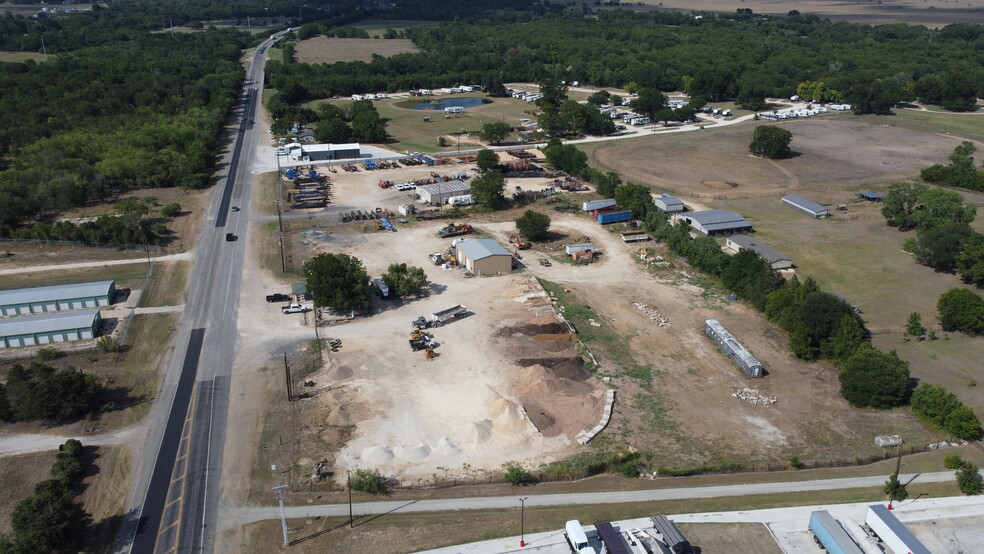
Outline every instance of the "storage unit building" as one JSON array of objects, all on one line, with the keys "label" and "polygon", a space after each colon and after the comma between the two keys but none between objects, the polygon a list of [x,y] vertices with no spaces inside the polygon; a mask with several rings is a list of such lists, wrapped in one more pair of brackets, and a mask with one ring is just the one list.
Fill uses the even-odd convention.
[{"label": "storage unit building", "polygon": [[470,192],[470,185],[464,181],[456,180],[450,181],[418,186],[417,191],[421,202],[428,203],[432,205],[441,205],[447,202],[449,197],[468,195]]},{"label": "storage unit building", "polygon": [[660,515],[651,517],[655,530],[660,534],[663,541],[670,549],[675,554],[691,554],[693,550],[689,542],[679,530],[674,523],[665,516]]},{"label": "storage unit building", "polygon": [[477,276],[509,273],[512,269],[512,255],[496,241],[491,239],[471,239],[457,242],[455,246],[457,259],[463,266]]},{"label": "storage unit building", "polygon": [[594,244],[588,243],[582,244],[574,244],[565,246],[565,252],[567,255],[571,255],[577,252],[594,252],[595,248]]},{"label": "storage unit building", "polygon": [[813,201],[795,194],[790,194],[782,197],[781,203],[792,207],[810,215],[815,218],[825,217],[829,216],[829,210],[825,207]]},{"label": "storage unit building", "polygon": [[886,506],[879,504],[869,506],[865,521],[865,523],[877,537],[896,553],[915,554],[930,554],[930,552],[896,517]]},{"label": "storage unit building", "polygon": [[346,144],[317,144],[299,145],[299,148],[289,148],[290,157],[299,161],[308,161],[312,162],[323,161],[353,159],[357,159],[361,157],[361,148],[359,143],[348,143]]},{"label": "storage unit building", "polygon": [[830,554],[864,554],[836,520],[826,510],[811,512],[809,527],[814,536],[814,540]]},{"label": "storage unit building", "polygon": [[46,312],[51,312],[107,306],[112,303],[116,294],[115,281],[105,281],[5,290],[0,291],[0,315],[7,316]]},{"label": "storage unit building", "polygon": [[719,347],[745,374],[748,378],[756,378],[762,376],[763,368],[762,364],[721,325],[717,320],[711,319],[705,321],[705,333],[717,343]]},{"label": "storage unit building", "polygon": [[778,270],[791,268],[793,264],[790,257],[760,243],[755,239],[748,235],[735,235],[730,237],[726,241],[726,246],[736,252],[747,249],[752,250],[759,254],[762,258],[769,262],[773,268]]},{"label": "storage unit building", "polygon": [[678,216],[698,232],[707,236],[725,235],[745,233],[752,231],[752,225],[740,215],[735,212],[727,210],[710,210],[683,214]]},{"label": "storage unit building", "polygon": [[654,198],[654,203],[658,209],[665,213],[677,213],[685,211],[685,206],[683,202],[677,198],[667,194],[663,194]]},{"label": "storage unit building", "polygon": [[60,313],[55,313],[0,319],[0,348],[8,348],[49,344],[59,342],[72,341],[95,338],[101,325],[101,319],[99,309]]}]

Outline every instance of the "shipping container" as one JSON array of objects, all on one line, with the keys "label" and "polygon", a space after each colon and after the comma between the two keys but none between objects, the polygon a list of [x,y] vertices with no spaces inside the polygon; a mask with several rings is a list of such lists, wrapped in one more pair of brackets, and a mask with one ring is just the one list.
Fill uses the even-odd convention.
[{"label": "shipping container", "polygon": [[621,533],[617,532],[609,522],[595,522],[595,527],[601,540],[605,547],[607,554],[631,554],[622,538]]},{"label": "shipping container", "polygon": [[598,216],[598,222],[602,224],[606,224],[618,222],[628,221],[632,219],[632,213],[629,211],[615,211],[617,212],[600,213]]},{"label": "shipping container", "polygon": [[568,256],[578,252],[592,252],[595,250],[595,246],[589,243],[580,244],[566,245],[565,252]]},{"label": "shipping container", "polygon": [[693,554],[693,549],[689,542],[679,530],[674,523],[665,516],[661,516],[650,517],[655,529],[661,539],[669,548],[675,554]]},{"label": "shipping container", "polygon": [[820,545],[830,554],[863,554],[862,550],[858,547],[841,526],[827,511],[815,511],[810,514],[809,529],[813,533],[815,542]]}]

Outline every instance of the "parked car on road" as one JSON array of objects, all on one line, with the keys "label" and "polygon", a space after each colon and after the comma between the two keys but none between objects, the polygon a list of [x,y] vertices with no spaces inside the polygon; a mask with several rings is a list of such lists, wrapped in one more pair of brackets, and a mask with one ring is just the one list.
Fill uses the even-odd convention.
[{"label": "parked car on road", "polygon": [[543,266],[548,267],[552,265],[549,259],[547,258],[540,258],[539,261],[540,265]]},{"label": "parked car on road", "polygon": [[311,309],[300,304],[295,304],[297,303],[282,307],[282,313],[286,314],[297,313],[302,313],[306,312],[311,311]]},{"label": "parked car on road", "polygon": [[235,234],[231,233],[226,233],[225,238],[226,241],[231,242],[237,240],[238,237]]}]

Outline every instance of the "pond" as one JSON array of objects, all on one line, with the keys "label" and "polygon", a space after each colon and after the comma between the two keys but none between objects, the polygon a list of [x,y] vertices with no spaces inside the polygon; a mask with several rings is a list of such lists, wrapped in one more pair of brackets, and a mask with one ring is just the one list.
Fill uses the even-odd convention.
[{"label": "pond", "polygon": [[415,110],[442,110],[448,107],[459,106],[464,108],[468,108],[482,105],[486,103],[490,103],[490,101],[484,98],[474,97],[464,97],[460,98],[451,98],[444,100],[433,100],[420,103],[408,107]]}]

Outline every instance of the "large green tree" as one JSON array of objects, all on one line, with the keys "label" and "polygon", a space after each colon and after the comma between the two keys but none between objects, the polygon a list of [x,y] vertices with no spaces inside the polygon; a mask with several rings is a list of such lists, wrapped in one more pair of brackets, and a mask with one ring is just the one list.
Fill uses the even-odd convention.
[{"label": "large green tree", "polygon": [[303,266],[309,293],[313,296],[315,305],[326,307],[338,312],[345,312],[369,308],[371,294],[370,279],[360,259],[344,253],[322,253],[315,256]]},{"label": "large green tree", "polygon": [[505,185],[505,181],[500,171],[493,169],[473,179],[471,185],[471,196],[476,203],[490,209],[498,209],[504,204],[505,200],[504,193]]},{"label": "large green tree", "polygon": [[657,119],[656,115],[662,110],[667,107],[667,99],[663,93],[656,89],[648,87],[643,87],[638,92],[638,96],[629,103],[633,111],[646,116],[654,120]]},{"label": "large green tree", "polygon": [[910,182],[898,182],[889,186],[888,191],[884,198],[881,212],[886,219],[889,225],[897,227],[901,231],[906,231],[915,227],[917,223],[914,217],[914,213],[919,204],[919,198],[929,188],[922,184]]},{"label": "large green tree", "polygon": [[929,227],[920,227],[917,231],[917,236],[912,251],[917,263],[931,267],[938,271],[950,273],[957,269],[959,257],[963,251],[964,245],[975,233],[967,223],[955,221],[944,221]]},{"label": "large green tree", "polygon": [[533,241],[541,240],[548,235],[551,222],[550,217],[545,214],[531,210],[527,210],[522,216],[515,221],[517,229],[522,236]]},{"label": "large green tree", "polygon": [[78,503],[73,500],[73,493],[66,487],[64,482],[58,479],[39,482],[35,487],[33,495],[16,503],[11,516],[11,525],[13,529],[13,552],[75,552],[80,543],[81,538],[89,517]]},{"label": "large green tree", "polygon": [[761,125],[755,128],[749,149],[753,155],[774,159],[787,158],[793,154],[789,146],[792,140],[792,133],[785,129],[777,126],[767,125]]},{"label": "large green tree", "polygon": [[426,275],[421,267],[409,266],[403,263],[389,265],[387,272],[383,276],[384,280],[390,288],[397,296],[404,297],[417,294],[427,281]]},{"label": "large green tree", "polygon": [[511,132],[511,128],[509,124],[501,121],[493,121],[482,125],[479,137],[481,141],[493,144],[499,144],[509,137]]},{"label": "large green tree", "polygon": [[969,334],[979,334],[984,333],[984,298],[970,290],[959,288],[952,288],[941,295],[937,303],[939,318],[944,331],[959,331]]},{"label": "large green tree", "polygon": [[484,172],[494,169],[499,165],[499,157],[497,153],[489,149],[483,149],[478,152],[476,162],[479,169]]},{"label": "large green tree", "polygon": [[[36,421],[55,422],[77,419],[98,409],[100,399],[103,389],[91,374],[86,374],[71,368],[61,370],[33,361],[28,367],[17,364],[12,365],[7,375],[7,381],[4,389],[0,389],[4,394],[10,417],[18,421]],[[0,416],[4,410],[0,409]]]},{"label": "large green tree", "polygon": [[899,358],[895,352],[885,353],[872,348],[862,348],[844,362],[840,375],[841,392],[851,405],[858,407],[871,407],[879,409],[890,408],[904,404],[910,374],[907,362]]},{"label": "large green tree", "polygon": [[980,287],[984,287],[984,235],[978,233],[974,233],[964,242],[962,251],[957,257],[957,269],[960,276],[965,282],[974,284]]}]

